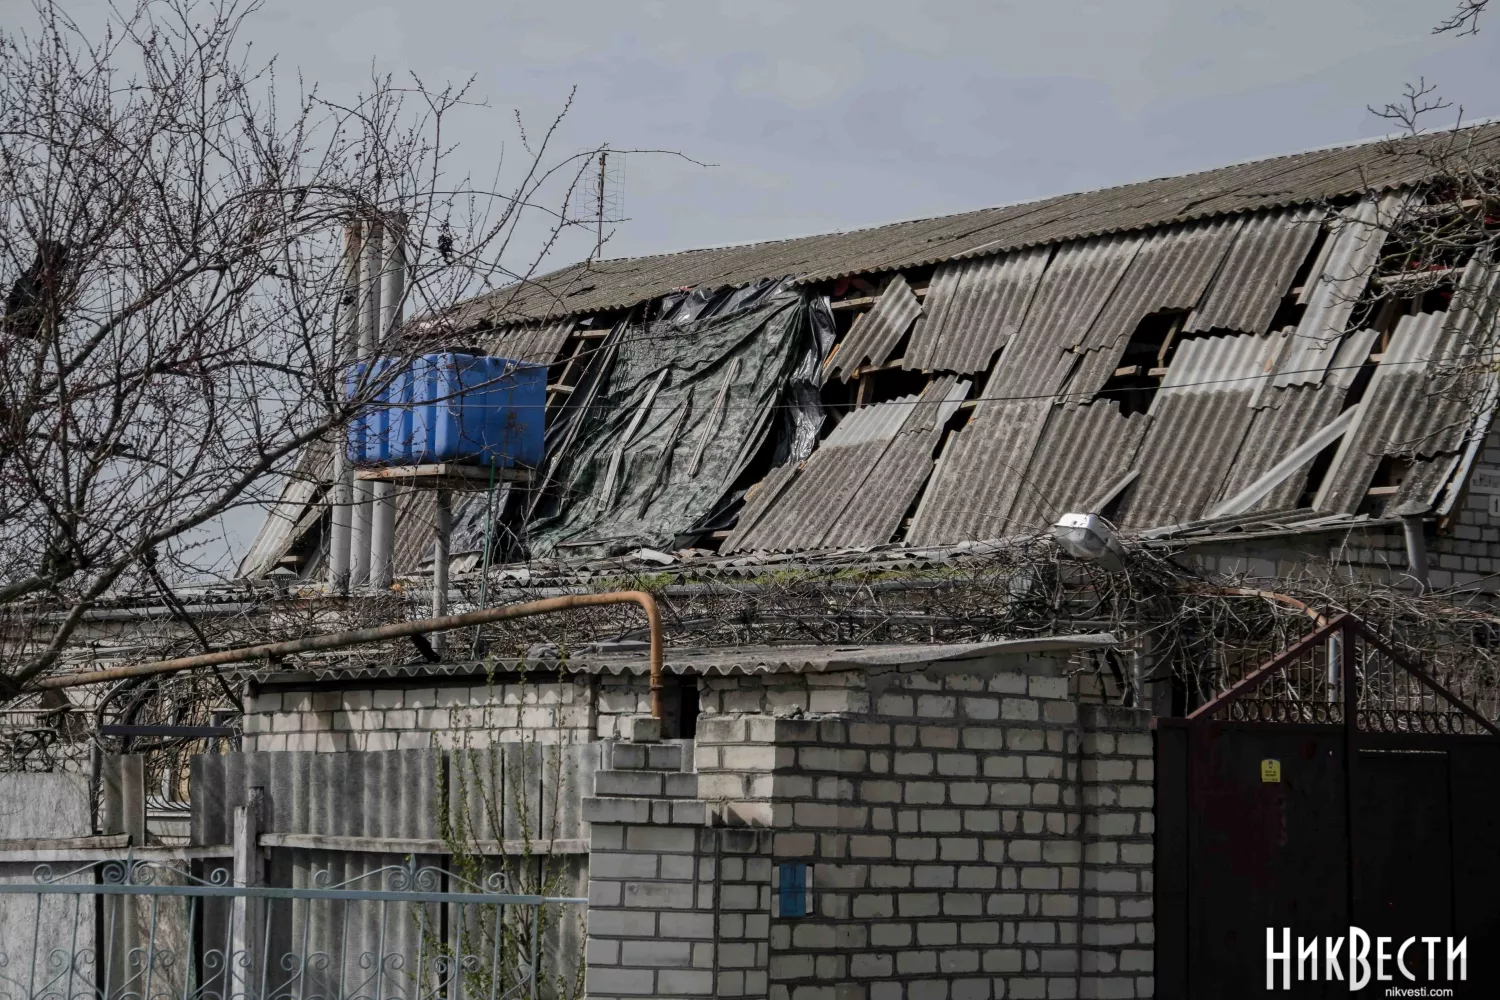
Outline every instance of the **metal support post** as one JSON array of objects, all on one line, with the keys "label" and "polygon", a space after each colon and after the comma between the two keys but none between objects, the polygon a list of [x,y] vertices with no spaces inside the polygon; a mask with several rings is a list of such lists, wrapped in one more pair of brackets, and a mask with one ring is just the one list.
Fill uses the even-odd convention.
[{"label": "metal support post", "polygon": [[1326,678],[1327,690],[1327,703],[1332,704],[1338,704],[1340,695],[1340,675],[1342,655],[1341,651],[1343,636],[1342,632],[1336,632],[1328,637],[1326,644],[1327,674]]},{"label": "metal support post", "polygon": [[[376,355],[380,354],[380,348],[391,341],[402,321],[406,274],[405,235],[405,216],[397,214],[384,232],[384,248],[378,300],[374,305],[377,310]],[[394,483],[381,481],[374,485],[371,543],[370,585],[379,589],[388,589],[393,582],[396,510],[396,487]]]},{"label": "metal support post", "polygon": [[1419,593],[1426,593],[1429,588],[1429,571],[1423,515],[1402,515],[1408,563],[1408,572],[1415,582]]},{"label": "metal support post", "polygon": [[[451,490],[440,486],[435,490],[434,553],[432,609],[434,618],[445,617],[447,610],[448,584],[452,522]],[[441,653],[444,647],[444,634],[436,631],[429,637],[434,650]]]}]

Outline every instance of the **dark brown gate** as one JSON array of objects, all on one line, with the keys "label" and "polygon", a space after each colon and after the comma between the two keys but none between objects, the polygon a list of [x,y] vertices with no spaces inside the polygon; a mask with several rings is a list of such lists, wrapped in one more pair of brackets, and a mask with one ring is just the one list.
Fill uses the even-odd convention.
[{"label": "dark brown gate", "polygon": [[[1348,941],[1351,925],[1369,933],[1371,981],[1357,996],[1386,996],[1389,988],[1452,987],[1454,996],[1500,997],[1500,744],[1500,730],[1359,621],[1346,615],[1318,628],[1185,719],[1156,719],[1156,809],[1155,862],[1156,996],[1168,1000],[1280,996],[1301,997],[1350,996]],[[1286,927],[1292,936],[1291,990],[1267,992],[1267,929]],[[1425,937],[1467,938],[1467,981],[1447,982],[1444,943],[1437,944],[1436,981],[1428,983]],[[1376,980],[1376,938],[1393,937],[1392,952],[1409,936],[1419,940],[1405,959],[1415,983],[1387,961],[1388,981]],[[1319,937],[1317,981],[1298,981],[1297,939]],[[1341,980],[1328,981],[1324,938],[1342,938]]]}]

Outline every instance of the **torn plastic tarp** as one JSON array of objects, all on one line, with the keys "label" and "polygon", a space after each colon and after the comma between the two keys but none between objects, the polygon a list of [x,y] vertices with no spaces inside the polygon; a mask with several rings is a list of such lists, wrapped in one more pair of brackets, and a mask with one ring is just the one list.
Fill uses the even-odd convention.
[{"label": "torn plastic tarp", "polygon": [[533,555],[607,556],[643,546],[665,548],[712,512],[764,444],[799,369],[818,348],[809,300],[783,280],[764,282],[730,292],[692,292],[668,298],[656,319],[623,323],[607,338],[611,364],[600,366],[599,381],[553,458],[552,489],[526,535]]}]

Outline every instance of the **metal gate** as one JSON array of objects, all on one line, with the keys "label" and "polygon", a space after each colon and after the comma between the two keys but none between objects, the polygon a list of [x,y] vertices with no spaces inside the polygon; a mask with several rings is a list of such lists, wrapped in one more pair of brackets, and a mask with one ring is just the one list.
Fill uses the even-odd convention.
[{"label": "metal gate", "polygon": [[1496,727],[1363,623],[1345,615],[1329,622],[1256,669],[1187,718],[1155,720],[1156,816],[1155,866],[1156,996],[1160,998],[1313,997],[1361,995],[1496,996],[1500,985],[1500,738]]}]

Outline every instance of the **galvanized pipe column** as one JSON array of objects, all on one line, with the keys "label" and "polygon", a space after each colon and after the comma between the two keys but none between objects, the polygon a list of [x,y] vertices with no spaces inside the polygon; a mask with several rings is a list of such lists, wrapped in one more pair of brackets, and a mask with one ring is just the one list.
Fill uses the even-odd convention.
[{"label": "galvanized pipe column", "polygon": [[[350,587],[353,472],[348,459],[347,432],[341,428],[335,441],[329,497],[331,522],[328,551],[328,583],[331,593],[346,594]],[[362,226],[356,223],[345,227],[345,280],[340,329],[335,335],[331,366],[337,395],[342,398],[347,392],[346,375],[349,362],[357,357],[361,314],[359,288]]]},{"label": "galvanized pipe column", "polygon": [[[450,545],[452,522],[451,490],[440,485],[435,490],[435,513],[434,528],[432,617],[439,618],[446,616],[449,579]],[[441,653],[444,645],[442,633],[435,633],[430,640],[434,651]]]},{"label": "galvanized pipe column", "polygon": [[[376,308],[377,312],[376,353],[389,342],[402,320],[406,265],[404,247],[405,216],[396,214],[385,231],[382,270],[378,280]],[[370,558],[370,586],[386,590],[393,582],[396,509],[396,486],[394,482],[380,481],[374,485]]]},{"label": "galvanized pipe column", "polygon": [[[376,357],[379,337],[381,278],[383,259],[383,225],[373,221],[366,224],[363,242],[363,262],[361,279],[360,330],[358,361],[365,365],[363,383],[368,384],[373,378],[372,364]],[[351,587],[358,587],[370,582],[371,554],[374,541],[374,485],[370,481],[355,479],[353,486],[354,513],[351,546]]]}]

